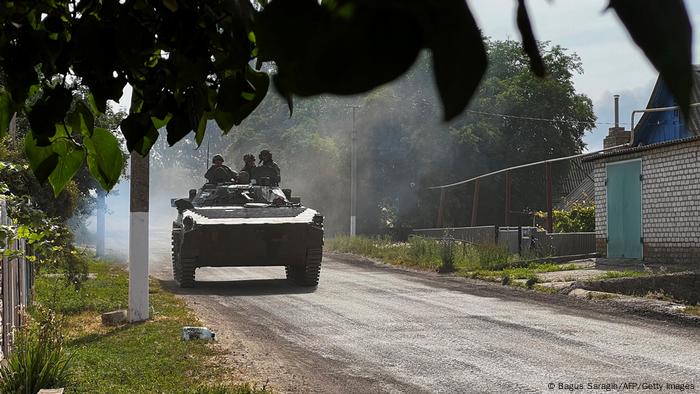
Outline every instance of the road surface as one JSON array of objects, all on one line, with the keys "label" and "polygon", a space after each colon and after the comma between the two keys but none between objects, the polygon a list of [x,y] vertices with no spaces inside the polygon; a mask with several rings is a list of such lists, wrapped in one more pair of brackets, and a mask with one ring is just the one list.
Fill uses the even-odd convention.
[{"label": "road surface", "polygon": [[177,289],[171,279],[168,257],[161,257],[151,271],[177,293],[183,295],[205,323],[214,329],[234,362],[244,366],[244,375],[264,382],[269,377],[269,385],[277,392],[353,393],[400,392],[603,392],[608,388],[680,393],[674,385],[686,385],[684,392],[700,391],[700,331],[697,327],[629,316],[567,297],[549,296],[477,281],[409,271],[346,256],[326,255],[324,259],[319,288],[314,291],[286,284],[283,267],[261,268],[207,268],[197,270],[197,286],[193,289]]}]

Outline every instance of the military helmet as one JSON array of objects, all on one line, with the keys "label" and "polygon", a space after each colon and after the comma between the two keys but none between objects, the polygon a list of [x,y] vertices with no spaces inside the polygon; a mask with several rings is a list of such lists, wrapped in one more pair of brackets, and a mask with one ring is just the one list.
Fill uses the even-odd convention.
[{"label": "military helmet", "polygon": [[259,154],[259,159],[262,161],[264,157],[268,157],[271,159],[272,159],[272,155],[270,151],[266,149],[265,150],[261,150],[261,151]]},{"label": "military helmet", "polygon": [[215,154],[212,159],[212,163],[214,163],[218,161],[224,162],[224,159],[222,155],[218,154]]},{"label": "military helmet", "polygon": [[255,156],[252,154],[245,154],[243,158],[244,160],[244,162],[253,161],[255,161]]}]

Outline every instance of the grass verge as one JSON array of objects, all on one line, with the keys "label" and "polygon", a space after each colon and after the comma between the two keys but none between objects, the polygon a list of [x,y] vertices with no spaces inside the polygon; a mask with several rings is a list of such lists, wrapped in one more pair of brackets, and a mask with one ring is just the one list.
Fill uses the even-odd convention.
[{"label": "grass verge", "polygon": [[693,306],[687,306],[681,311],[687,314],[698,316],[700,316],[700,305],[697,305]]},{"label": "grass verge", "polygon": [[496,245],[471,245],[463,243],[436,240],[414,237],[405,243],[393,242],[389,237],[356,237],[340,236],[326,241],[327,250],[339,252],[351,253],[378,259],[393,264],[433,270],[444,270],[446,266],[461,275],[481,279],[501,282],[505,284],[515,284],[511,279],[527,279],[527,287],[531,288],[538,281],[536,273],[540,273],[578,269],[574,264],[561,265],[557,264],[544,264],[532,261],[518,261],[517,256],[509,253],[504,249]]},{"label": "grass verge", "polygon": [[88,269],[97,277],[85,281],[79,290],[67,285],[64,278],[53,276],[38,276],[35,286],[35,302],[64,315],[64,325],[62,329],[66,338],[66,349],[71,355],[71,373],[66,393],[108,392],[113,393],[211,393],[260,394],[269,392],[265,388],[247,384],[243,385],[225,361],[224,353],[213,343],[180,340],[181,327],[187,325],[202,325],[182,301],[162,288],[157,281],[151,280],[149,289],[152,308],[151,320],[143,323],[107,327],[102,325],[100,313],[127,307],[128,299],[128,275],[122,267],[100,262],[91,262]]},{"label": "grass verge", "polygon": [[643,271],[627,270],[621,271],[608,271],[601,275],[593,279],[605,279],[626,278],[630,278],[648,276],[651,274],[648,272]]}]

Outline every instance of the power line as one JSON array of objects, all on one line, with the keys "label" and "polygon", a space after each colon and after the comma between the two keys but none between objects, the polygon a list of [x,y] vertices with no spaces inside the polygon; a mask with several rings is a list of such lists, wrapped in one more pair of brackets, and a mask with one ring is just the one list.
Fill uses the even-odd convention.
[{"label": "power line", "polygon": [[[543,118],[522,116],[505,114],[486,112],[482,111],[470,110],[466,110],[466,112],[482,115],[489,116],[505,118],[527,120],[537,121],[541,121],[553,123],[577,123],[590,124],[592,123],[598,125],[614,125],[614,122],[591,122],[572,120],[562,120]],[[622,122],[621,122],[618,124],[627,124]]]}]

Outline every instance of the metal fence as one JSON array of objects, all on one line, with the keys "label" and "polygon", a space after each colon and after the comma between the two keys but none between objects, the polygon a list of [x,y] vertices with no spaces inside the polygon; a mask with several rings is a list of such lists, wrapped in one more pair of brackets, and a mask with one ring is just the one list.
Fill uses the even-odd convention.
[{"label": "metal fence", "polygon": [[462,241],[473,244],[497,244],[513,254],[526,255],[555,256],[566,256],[592,254],[596,252],[594,232],[563,233],[547,233],[538,227],[518,226],[503,227],[497,226],[479,226],[475,227],[434,228],[426,229],[413,229],[413,235],[435,239],[443,239],[448,238]]},{"label": "metal fence", "polygon": [[[22,326],[24,322],[24,310],[31,301],[31,291],[34,279],[31,263],[24,258],[27,246],[24,239],[5,241],[5,249],[0,249],[3,253],[0,268],[0,300],[1,304],[0,337],[1,342],[0,351],[0,360],[10,353],[12,345],[15,328]],[[0,225],[9,226],[11,222],[7,214],[6,204],[5,200],[0,200]],[[22,253],[7,255],[6,251],[17,251]]]},{"label": "metal fence", "polygon": [[413,234],[427,238],[440,239],[451,238],[475,244],[483,244],[494,243],[497,236],[497,226],[479,226],[475,227],[463,227],[441,228],[417,229],[413,229]]}]

